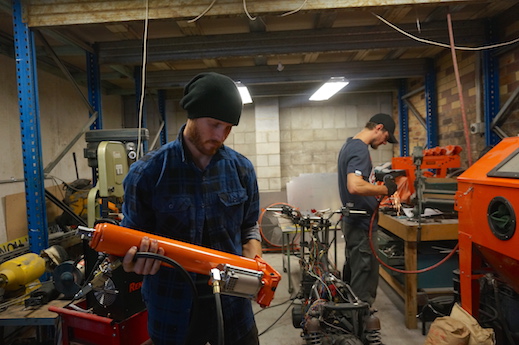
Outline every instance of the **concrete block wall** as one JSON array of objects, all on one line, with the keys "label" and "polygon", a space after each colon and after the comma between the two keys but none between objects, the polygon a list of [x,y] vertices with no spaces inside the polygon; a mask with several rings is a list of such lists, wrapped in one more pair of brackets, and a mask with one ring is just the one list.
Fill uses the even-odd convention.
[{"label": "concrete block wall", "polygon": [[255,107],[256,141],[256,171],[258,179],[258,186],[261,191],[279,191],[281,188],[281,172],[280,147],[279,102],[277,98],[257,99]]},{"label": "concrete block wall", "polygon": [[[246,156],[255,166],[259,188],[262,193],[276,193],[286,189],[286,183],[301,174],[322,173],[332,173],[337,171],[337,154],[347,138],[353,136],[362,129],[370,117],[376,113],[381,112],[392,114],[393,93],[367,94],[337,94],[330,101],[317,103],[291,98],[262,98],[255,100],[253,104],[245,106],[238,126],[234,127],[225,144]],[[169,123],[170,139],[174,141],[179,127],[186,121],[186,113],[176,105],[172,119]],[[374,165],[390,161],[393,154],[394,145],[387,145],[371,151],[371,155]]]},{"label": "concrete block wall", "polygon": [[244,155],[251,160],[254,165],[257,161],[256,146],[256,127],[254,111],[254,107],[250,106],[245,106],[240,119],[239,125],[233,128],[226,142],[226,144]]},{"label": "concrete block wall", "polygon": [[[306,102],[295,103],[289,99],[280,100],[280,117],[281,151],[280,150],[282,189],[292,178],[303,174],[336,172],[338,152],[348,137],[353,136],[362,129],[371,116],[379,112],[392,113],[392,93],[375,94],[341,94],[334,96],[330,101],[315,103]],[[393,154],[392,145],[387,145],[371,151],[371,155],[374,165],[389,161]]]}]

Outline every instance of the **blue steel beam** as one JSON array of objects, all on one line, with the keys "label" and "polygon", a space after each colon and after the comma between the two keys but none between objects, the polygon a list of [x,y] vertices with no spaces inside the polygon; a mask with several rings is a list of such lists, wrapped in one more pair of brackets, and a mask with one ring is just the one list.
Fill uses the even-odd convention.
[{"label": "blue steel beam", "polygon": [[408,108],[406,103],[403,98],[407,93],[407,89],[406,80],[404,79],[400,81],[400,85],[398,93],[398,109],[399,113],[400,133],[399,139],[400,143],[400,156],[404,157],[409,155],[409,135],[408,112]]},{"label": "blue steel beam", "polygon": [[[88,97],[88,101],[94,111],[97,112],[97,118],[90,127],[91,130],[103,129],[102,107],[101,94],[101,83],[100,72],[97,55],[87,51],[86,54],[87,79]],[[97,169],[94,167],[92,167],[92,183],[95,187],[98,179],[97,174]],[[93,116],[93,114],[89,114],[89,118]]]},{"label": "blue steel beam", "polygon": [[[491,124],[498,113],[500,108],[499,89],[499,62],[494,50],[485,50],[482,54],[482,62],[484,90],[483,89],[484,107],[485,141],[486,146],[493,146],[499,142],[500,140],[499,136],[492,130]],[[490,21],[487,26],[487,32],[489,32],[489,40],[495,42],[494,35],[493,26]]]},{"label": "blue steel beam", "polygon": [[425,97],[426,115],[426,119],[427,139],[426,148],[431,148],[435,147],[439,145],[438,140],[438,108],[436,84],[436,72],[434,66],[434,61],[428,58],[427,63],[425,79]]},{"label": "blue steel beam", "polygon": [[39,108],[36,59],[34,39],[34,34],[23,21],[22,0],[13,0],[13,21],[17,83],[20,115],[20,122],[25,185],[29,245],[31,252],[38,253],[42,250],[48,248],[48,231],[45,200],[44,171],[42,156]]},{"label": "blue steel beam", "polygon": [[167,143],[168,136],[167,129],[168,128],[167,123],[167,119],[165,109],[165,90],[158,90],[158,105],[160,116],[163,122],[163,126],[160,135],[161,146]]},{"label": "blue steel beam", "polygon": [[[91,125],[90,130],[103,129],[102,107],[101,94],[101,82],[99,64],[97,55],[86,51],[87,82],[88,84],[88,100],[93,109],[97,112],[98,116],[95,122]],[[94,114],[89,114],[90,117]]]}]

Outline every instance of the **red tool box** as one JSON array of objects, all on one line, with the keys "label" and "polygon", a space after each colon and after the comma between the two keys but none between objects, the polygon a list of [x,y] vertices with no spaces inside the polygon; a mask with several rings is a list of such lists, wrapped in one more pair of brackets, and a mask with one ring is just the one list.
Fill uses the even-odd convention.
[{"label": "red tool box", "polygon": [[78,311],[68,308],[63,308],[50,306],[49,310],[57,313],[61,316],[62,334],[63,345],[73,344],[90,345],[96,344],[111,345],[140,345],[145,343],[150,339],[147,330],[147,311],[145,310],[137,313],[124,320],[117,322],[110,318],[88,313]]}]

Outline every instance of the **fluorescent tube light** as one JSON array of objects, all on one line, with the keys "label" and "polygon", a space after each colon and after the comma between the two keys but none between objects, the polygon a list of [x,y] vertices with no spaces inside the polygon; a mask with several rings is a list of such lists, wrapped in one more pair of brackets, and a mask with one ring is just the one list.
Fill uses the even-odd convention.
[{"label": "fluorescent tube light", "polygon": [[347,85],[350,82],[343,77],[332,77],[329,81],[322,85],[308,100],[314,101],[318,101],[327,100]]},{"label": "fluorescent tube light", "polygon": [[253,103],[252,99],[247,87],[240,82],[236,82],[236,86],[237,86],[240,93],[242,99],[242,103],[245,104]]}]

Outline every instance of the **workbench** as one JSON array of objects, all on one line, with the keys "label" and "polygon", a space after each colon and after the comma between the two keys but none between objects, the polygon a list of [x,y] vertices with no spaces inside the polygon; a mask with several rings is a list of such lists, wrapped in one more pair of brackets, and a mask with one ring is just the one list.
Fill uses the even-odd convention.
[{"label": "workbench", "polygon": [[[458,239],[458,219],[443,219],[435,221],[425,221],[420,224],[416,221],[387,215],[381,212],[379,214],[378,225],[404,241],[404,266],[406,271],[414,271],[418,269],[417,243],[423,241],[433,241],[454,240]],[[417,317],[418,309],[417,300],[418,284],[417,274],[404,274],[404,286],[380,266],[379,272],[382,278],[404,299],[405,307],[405,324],[407,328],[412,329],[417,328]]]},{"label": "workbench", "polygon": [[25,326],[33,326],[37,327],[38,333],[38,338],[42,337],[41,330],[42,332],[42,327],[50,327],[55,331],[50,333],[55,333],[56,327],[58,321],[59,315],[56,313],[48,310],[49,306],[63,307],[71,301],[63,300],[52,300],[48,304],[36,307],[25,308],[24,304],[17,304],[9,306],[6,310],[0,313],[0,344],[4,344],[4,336],[3,331],[6,326],[20,327]]}]

